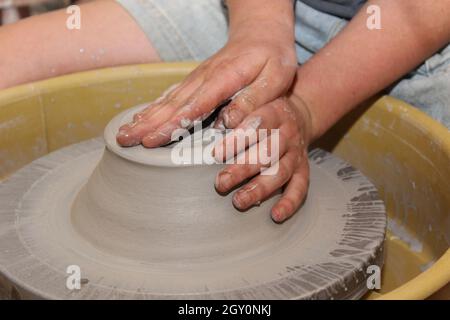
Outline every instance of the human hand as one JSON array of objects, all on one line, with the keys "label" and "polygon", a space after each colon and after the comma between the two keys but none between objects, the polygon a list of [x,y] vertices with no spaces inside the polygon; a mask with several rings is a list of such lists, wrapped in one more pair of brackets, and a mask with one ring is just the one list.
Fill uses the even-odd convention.
[{"label": "human hand", "polygon": [[[214,155],[217,161],[223,161],[230,158],[229,154],[247,160],[244,165],[237,161],[228,165],[217,174],[215,186],[220,193],[227,193],[248,179],[252,178],[233,195],[233,205],[242,211],[265,200],[281,187],[285,186],[282,196],[272,208],[271,213],[273,220],[277,222],[282,222],[294,214],[301,204],[306,194],[308,188],[309,174],[308,155],[307,148],[313,136],[313,127],[311,114],[307,106],[299,97],[292,95],[287,98],[280,98],[261,107],[245,116],[244,120],[229,134],[214,147]],[[240,128],[242,133],[249,129],[261,130],[266,128],[269,132],[266,141],[258,140],[255,144],[248,146],[249,143],[240,148],[237,140]],[[278,150],[277,154],[268,154],[272,161],[272,166],[263,171],[265,166],[260,156],[262,150]],[[257,153],[258,162],[249,163],[248,159],[252,158]],[[278,143],[278,148],[271,148],[274,143]],[[276,133],[273,129],[278,129],[278,137],[272,133]]]},{"label": "human hand", "polygon": [[231,31],[228,43],[216,54],[204,62],[198,67],[180,84],[171,88],[159,99],[152,103],[144,110],[135,115],[132,123],[127,124],[121,127],[117,136],[118,143],[123,146],[133,146],[141,143],[146,147],[158,147],[171,141],[171,133],[177,129],[189,127],[195,120],[203,119],[213,112],[216,107],[240,91],[234,98],[226,112],[222,114],[223,124],[230,129],[236,126],[243,120],[244,115],[273,100],[283,95],[290,87],[294,78],[297,65],[292,31],[282,24],[270,22],[251,23],[241,23]]}]

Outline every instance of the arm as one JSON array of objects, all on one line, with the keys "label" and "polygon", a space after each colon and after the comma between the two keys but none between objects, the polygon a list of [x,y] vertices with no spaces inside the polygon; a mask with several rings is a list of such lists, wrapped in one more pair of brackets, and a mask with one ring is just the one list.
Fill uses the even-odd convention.
[{"label": "arm", "polygon": [[[254,117],[259,117],[260,121],[259,129],[279,129],[280,135],[279,171],[270,177],[256,174],[262,165],[246,165],[230,164],[220,172],[216,181],[216,188],[222,192],[228,192],[248,178],[254,177],[233,195],[233,202],[239,209],[245,209],[265,199],[281,186],[285,186],[282,196],[273,207],[271,213],[274,220],[280,222],[291,216],[301,204],[307,192],[309,173],[307,154],[308,144],[325,132],[344,115],[360,103],[377,93],[407,73],[450,41],[450,1],[442,0],[431,1],[409,0],[378,0],[370,3],[381,6],[382,30],[369,30],[366,26],[367,17],[364,8],[337,37],[306,63],[297,69],[296,80],[287,100],[282,98],[263,106],[248,115],[241,125],[243,129]],[[225,148],[233,138],[232,136],[216,147],[219,151]]]},{"label": "arm", "polygon": [[[254,32],[262,29],[265,36],[273,38],[279,37],[286,38],[286,41],[294,42],[294,25],[293,0],[280,0],[276,1],[270,0],[228,0],[226,3],[229,10],[229,38],[238,37],[242,28],[253,28],[248,31]],[[267,27],[272,25],[272,29]]]},{"label": "arm", "polygon": [[317,138],[325,132],[344,115],[360,103],[382,90],[409,72],[450,41],[450,2],[441,0],[431,2],[416,0],[403,0],[397,1],[383,0],[369,2],[381,6],[381,30],[369,30],[366,26],[366,20],[368,16],[364,7],[340,34],[310,60],[297,70],[296,82],[293,90],[295,95],[301,97],[309,107],[313,124],[313,138]]},{"label": "arm", "polygon": [[225,127],[233,128],[243,120],[243,112],[251,112],[261,105],[270,102],[287,92],[292,85],[297,65],[294,43],[294,20],[292,0],[229,0],[230,29],[228,42],[220,51],[204,62],[176,88],[135,117],[134,122],[121,128],[116,140],[125,147],[141,143],[147,147],[157,147],[170,141],[172,132],[181,127],[183,123],[189,123],[208,114],[222,102],[241,90],[223,116]]}]

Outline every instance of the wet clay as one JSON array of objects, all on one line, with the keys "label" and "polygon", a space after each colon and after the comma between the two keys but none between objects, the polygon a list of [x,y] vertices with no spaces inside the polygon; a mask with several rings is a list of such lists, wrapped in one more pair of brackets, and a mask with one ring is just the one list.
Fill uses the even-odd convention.
[{"label": "wet clay", "polygon": [[[279,195],[243,213],[232,207],[231,196],[218,195],[213,186],[219,165],[174,165],[170,160],[170,147],[151,149],[141,147],[121,148],[114,142],[117,128],[131,117],[133,111],[127,111],[112,120],[105,131],[105,139],[94,139],[59,150],[33,162],[0,184],[0,273],[21,297],[85,299],[217,298],[234,299],[305,299],[360,298],[366,291],[367,266],[375,264],[381,266],[383,259],[382,249],[386,223],[385,208],[374,187],[361,173],[342,160],[321,150],[314,150],[310,153],[311,179],[307,200],[294,217],[282,224],[275,224],[270,217],[270,209]],[[67,268],[74,265],[79,267],[83,281],[80,290],[70,290],[66,285],[68,277]]]}]

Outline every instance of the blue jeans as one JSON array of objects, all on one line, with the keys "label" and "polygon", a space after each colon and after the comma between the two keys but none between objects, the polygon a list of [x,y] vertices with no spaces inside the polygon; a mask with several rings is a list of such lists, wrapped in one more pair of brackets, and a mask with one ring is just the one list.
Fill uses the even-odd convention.
[{"label": "blue jeans", "polygon": [[[145,32],[162,59],[166,61],[203,60],[217,52],[227,42],[227,31],[228,27],[226,13],[219,0],[197,0],[193,1],[179,0],[116,0],[130,13]],[[450,45],[428,59],[414,71],[406,76],[389,89],[388,93],[397,98],[403,100],[420,109],[450,129]],[[300,64],[304,63],[342,30],[348,22],[347,20],[318,11],[297,0],[295,8],[296,22],[295,28],[297,57]]]}]

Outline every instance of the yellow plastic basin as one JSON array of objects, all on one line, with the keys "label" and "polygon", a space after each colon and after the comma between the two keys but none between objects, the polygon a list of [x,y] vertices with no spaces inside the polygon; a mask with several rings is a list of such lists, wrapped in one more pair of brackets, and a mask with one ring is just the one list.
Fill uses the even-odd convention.
[{"label": "yellow plastic basin", "polygon": [[[421,112],[403,102],[386,96],[358,109],[344,119],[319,141],[317,145],[337,154],[361,170],[378,188],[385,201],[390,220],[386,246],[386,253],[381,290],[369,293],[365,298],[400,299],[423,299],[429,297],[450,299],[450,203],[450,134],[447,129]],[[196,65],[188,63],[128,66],[85,72],[34,83],[0,91],[0,180],[35,159],[64,146],[101,135],[105,125],[114,115],[126,108],[157,98],[165,88],[183,79]]]}]

